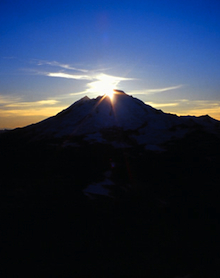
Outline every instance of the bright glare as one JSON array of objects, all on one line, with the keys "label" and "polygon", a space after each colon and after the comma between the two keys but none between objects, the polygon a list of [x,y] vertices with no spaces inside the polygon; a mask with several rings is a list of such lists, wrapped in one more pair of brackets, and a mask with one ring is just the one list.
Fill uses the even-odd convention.
[{"label": "bright glare", "polygon": [[112,100],[113,98],[114,93],[113,89],[105,94]]},{"label": "bright glare", "polygon": [[103,94],[109,96],[110,99],[112,99],[114,94],[114,89],[116,89],[118,83],[120,82],[117,77],[112,76],[104,74],[100,74],[97,78],[99,80],[90,83],[89,86],[90,87],[89,91],[91,92],[95,92],[96,94],[103,95]]}]

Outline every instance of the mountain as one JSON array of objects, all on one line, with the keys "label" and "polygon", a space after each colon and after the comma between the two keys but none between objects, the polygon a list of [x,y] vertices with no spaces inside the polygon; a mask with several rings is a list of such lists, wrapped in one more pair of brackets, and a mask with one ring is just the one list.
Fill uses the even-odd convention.
[{"label": "mountain", "polygon": [[162,112],[123,92],[117,90],[112,100],[107,95],[91,99],[84,97],[56,115],[43,121],[26,127],[4,132],[0,136],[0,149],[1,167],[0,172],[1,236],[1,249],[4,255],[0,268],[1,277],[33,276],[42,277],[156,277],[164,278],[187,277],[220,277],[219,257],[220,211],[220,163],[220,140],[219,121],[207,116],[196,117],[190,116],[180,117]]},{"label": "mountain", "polygon": [[214,133],[219,133],[220,127],[220,122],[208,116],[196,117],[189,116],[185,117],[179,117],[175,115],[165,113],[150,106],[145,104],[140,100],[124,93],[123,91],[115,90],[114,98],[112,100],[107,96],[100,96],[95,99],[91,99],[84,97],[56,115],[41,122],[22,129],[23,133],[28,135],[33,140],[52,139],[56,139],[65,143],[65,146],[75,145],[79,138],[90,143],[100,143],[111,144],[118,147],[128,147],[137,144],[145,145],[145,149],[158,150],[162,150],[161,145],[170,140],[181,138],[187,134],[198,129]]}]

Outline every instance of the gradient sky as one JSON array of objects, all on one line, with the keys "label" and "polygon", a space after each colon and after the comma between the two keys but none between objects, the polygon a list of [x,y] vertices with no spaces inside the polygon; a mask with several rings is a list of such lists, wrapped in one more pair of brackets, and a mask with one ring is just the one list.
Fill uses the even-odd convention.
[{"label": "gradient sky", "polygon": [[220,1],[214,0],[175,0],[149,0],[88,1],[26,0],[0,0],[0,128],[11,128],[23,126],[42,120],[57,113],[85,95],[91,98],[105,94],[106,88],[103,84],[120,89],[163,111],[183,115],[209,115],[220,120]]}]

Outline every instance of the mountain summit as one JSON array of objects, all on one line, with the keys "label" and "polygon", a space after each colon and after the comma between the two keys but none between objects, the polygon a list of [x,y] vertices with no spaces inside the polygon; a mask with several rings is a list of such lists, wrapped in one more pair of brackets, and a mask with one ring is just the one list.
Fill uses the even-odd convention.
[{"label": "mountain summit", "polygon": [[84,97],[56,115],[36,124],[6,132],[0,135],[1,178],[0,197],[3,214],[3,238],[1,248],[5,254],[3,264],[13,272],[4,276],[13,277],[30,269],[34,269],[36,276],[66,276],[71,277],[84,276],[117,277],[131,276],[152,277],[220,277],[219,261],[220,207],[220,163],[220,134],[219,130],[220,122],[207,116],[197,117],[190,116],[180,117],[160,111],[121,91],[116,91],[112,99],[106,95],[92,99]]},{"label": "mountain summit", "polygon": [[33,140],[49,139],[53,138],[61,140],[67,144],[72,144],[80,138],[85,142],[94,143],[105,143],[120,147],[130,146],[134,144],[139,144],[144,145],[148,149],[158,149],[160,145],[170,140],[181,138],[190,132],[198,128],[214,132],[216,131],[216,127],[220,125],[218,121],[213,119],[208,116],[198,117],[186,116],[188,117],[179,117],[175,115],[165,113],[146,104],[140,100],[129,95],[120,90],[114,90],[114,94],[112,99],[106,95],[100,96],[92,100],[86,96],[77,101],[66,109],[56,115],[36,124],[25,127],[23,130],[31,136]]}]

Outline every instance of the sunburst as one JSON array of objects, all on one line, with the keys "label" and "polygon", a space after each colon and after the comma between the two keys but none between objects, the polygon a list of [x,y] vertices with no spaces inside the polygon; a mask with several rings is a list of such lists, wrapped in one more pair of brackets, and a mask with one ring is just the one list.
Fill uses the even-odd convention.
[{"label": "sunburst", "polygon": [[103,94],[107,97],[109,97],[111,101],[113,100],[114,96],[114,89],[116,89],[119,82],[118,78],[116,77],[104,74],[100,74],[98,77],[98,80],[91,83],[90,85],[91,89],[90,90],[99,94]]},{"label": "sunburst", "polygon": [[114,93],[115,93],[113,89],[111,90],[110,90],[104,94],[110,98],[110,100],[113,100]]}]

